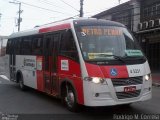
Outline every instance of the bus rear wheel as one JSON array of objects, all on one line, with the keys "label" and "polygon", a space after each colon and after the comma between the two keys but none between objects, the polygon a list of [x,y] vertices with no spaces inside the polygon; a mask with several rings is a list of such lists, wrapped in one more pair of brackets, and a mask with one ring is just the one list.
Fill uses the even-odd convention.
[{"label": "bus rear wheel", "polygon": [[22,75],[19,75],[18,78],[19,82],[19,86],[22,91],[26,90],[26,85],[25,87]]},{"label": "bus rear wheel", "polygon": [[74,112],[79,112],[80,108],[79,110],[80,107],[77,102],[76,95],[74,90],[72,86],[70,85],[66,85],[65,89],[63,89],[62,100],[62,101],[69,111]]}]

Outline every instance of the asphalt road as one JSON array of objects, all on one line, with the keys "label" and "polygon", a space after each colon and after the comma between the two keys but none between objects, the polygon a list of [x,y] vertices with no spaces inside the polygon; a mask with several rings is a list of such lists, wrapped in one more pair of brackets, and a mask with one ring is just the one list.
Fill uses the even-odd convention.
[{"label": "asphalt road", "polygon": [[[115,107],[98,107],[94,108],[86,107],[79,113],[73,113],[69,111],[63,106],[61,104],[59,99],[56,99],[40,92],[38,92],[32,89],[30,89],[24,92],[20,90],[18,85],[9,81],[0,78],[0,109],[1,117],[4,118],[9,115],[14,115],[16,116],[8,116],[11,117],[16,117],[17,113],[18,114],[18,120],[47,120],[56,120],[54,119],[63,120],[81,120],[79,119],[90,120],[101,119],[105,120],[109,119],[119,119],[114,117],[116,116],[114,115],[134,115],[139,114],[137,115],[150,114],[160,114],[160,88],[156,87],[153,87],[153,97],[151,100],[132,104],[130,107],[119,106]],[[127,118],[123,120],[131,120]],[[4,120],[6,119],[1,119]]]}]

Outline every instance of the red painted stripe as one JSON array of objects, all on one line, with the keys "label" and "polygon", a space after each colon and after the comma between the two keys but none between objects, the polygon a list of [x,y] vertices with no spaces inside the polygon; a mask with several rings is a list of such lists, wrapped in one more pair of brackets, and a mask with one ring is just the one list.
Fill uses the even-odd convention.
[{"label": "red painted stripe", "polygon": [[[106,79],[107,78],[128,78],[129,77],[127,67],[124,65],[120,66],[114,65],[116,66],[102,66],[100,67],[102,72],[103,72],[103,73]],[[112,76],[111,73],[111,69],[113,69],[113,68],[117,70],[117,75],[116,76]]]},{"label": "red painted stripe", "polygon": [[[58,66],[58,70],[59,70],[58,72],[60,76],[61,80],[68,78],[68,80],[70,80],[74,87],[77,94],[77,97],[78,103],[83,105],[84,104],[84,100],[83,87],[83,80],[81,78],[81,71],[80,64],[70,59],[65,57],[59,56],[58,59],[58,63],[59,61]],[[68,60],[69,70],[67,71],[61,70],[61,60]]]},{"label": "red painted stripe", "polygon": [[39,32],[39,33],[43,33],[55,31],[66,29],[72,28],[71,27],[71,26],[68,22],[67,24],[63,24],[49,27],[40,29]]},{"label": "red painted stripe", "polygon": [[[111,66],[110,65],[106,66],[102,66],[90,64],[86,63],[85,66],[86,64],[87,71],[89,76],[91,77],[95,77],[110,78],[127,78],[129,77],[127,67],[125,65],[119,66],[117,65],[113,66],[115,65]],[[116,76],[112,76],[111,73],[111,69],[113,68],[117,70],[117,74]]]},{"label": "red painted stripe", "polygon": [[102,77],[103,78],[104,77],[102,72],[99,66],[97,65],[86,63],[85,63],[87,70],[89,76],[92,77]]},{"label": "red painted stripe", "polygon": [[[42,70],[38,70],[36,71],[37,77],[37,89],[40,91],[44,91],[44,87],[43,76],[43,71]],[[37,62],[41,62],[42,64],[43,58],[44,57],[37,56],[36,58]]]}]

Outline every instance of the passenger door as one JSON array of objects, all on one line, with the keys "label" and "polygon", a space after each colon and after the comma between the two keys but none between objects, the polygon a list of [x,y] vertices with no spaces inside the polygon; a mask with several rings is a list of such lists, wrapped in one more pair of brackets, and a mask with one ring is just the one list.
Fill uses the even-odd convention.
[{"label": "passenger door", "polygon": [[50,34],[45,36],[44,45],[44,76],[45,92],[46,92],[50,94],[56,95],[58,91],[57,92],[58,88],[58,71],[57,73],[58,65],[58,61],[57,63],[58,57],[59,40],[60,36],[59,34]]},{"label": "passenger door", "polygon": [[54,34],[53,36],[53,40],[50,48],[51,50],[51,67],[50,65],[51,69],[50,67],[51,71],[51,85],[52,93],[53,95],[57,95],[59,87],[59,83],[58,78],[59,74],[58,76],[58,60],[59,46],[60,34]]},{"label": "passenger door", "polygon": [[49,66],[50,66],[51,61],[50,60],[50,48],[49,50],[50,46],[50,45],[53,40],[52,35],[47,35],[45,36],[44,45],[44,64],[43,62],[44,70],[44,82],[45,92],[49,93],[50,95],[51,93],[51,82],[50,78],[51,74],[50,71],[51,71]]},{"label": "passenger door", "polygon": [[17,40],[11,40],[10,43],[11,41],[10,46],[9,50],[10,48],[9,53],[9,62],[10,76],[10,80],[14,81],[15,79],[15,74],[16,68],[15,64],[16,58],[14,46],[15,46],[16,42],[15,41]]}]

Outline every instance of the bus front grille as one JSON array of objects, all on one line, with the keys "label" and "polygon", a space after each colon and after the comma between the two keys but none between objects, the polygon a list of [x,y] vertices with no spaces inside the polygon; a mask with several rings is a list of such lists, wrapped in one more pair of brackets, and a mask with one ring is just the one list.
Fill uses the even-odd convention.
[{"label": "bus front grille", "polygon": [[116,92],[117,98],[120,99],[124,99],[129,98],[138,97],[140,94],[141,90],[137,90],[133,92]]},{"label": "bus front grille", "polygon": [[136,77],[124,78],[113,78],[112,81],[114,87],[119,86],[123,86],[134,85],[143,84],[143,79],[141,75],[140,77]]}]

